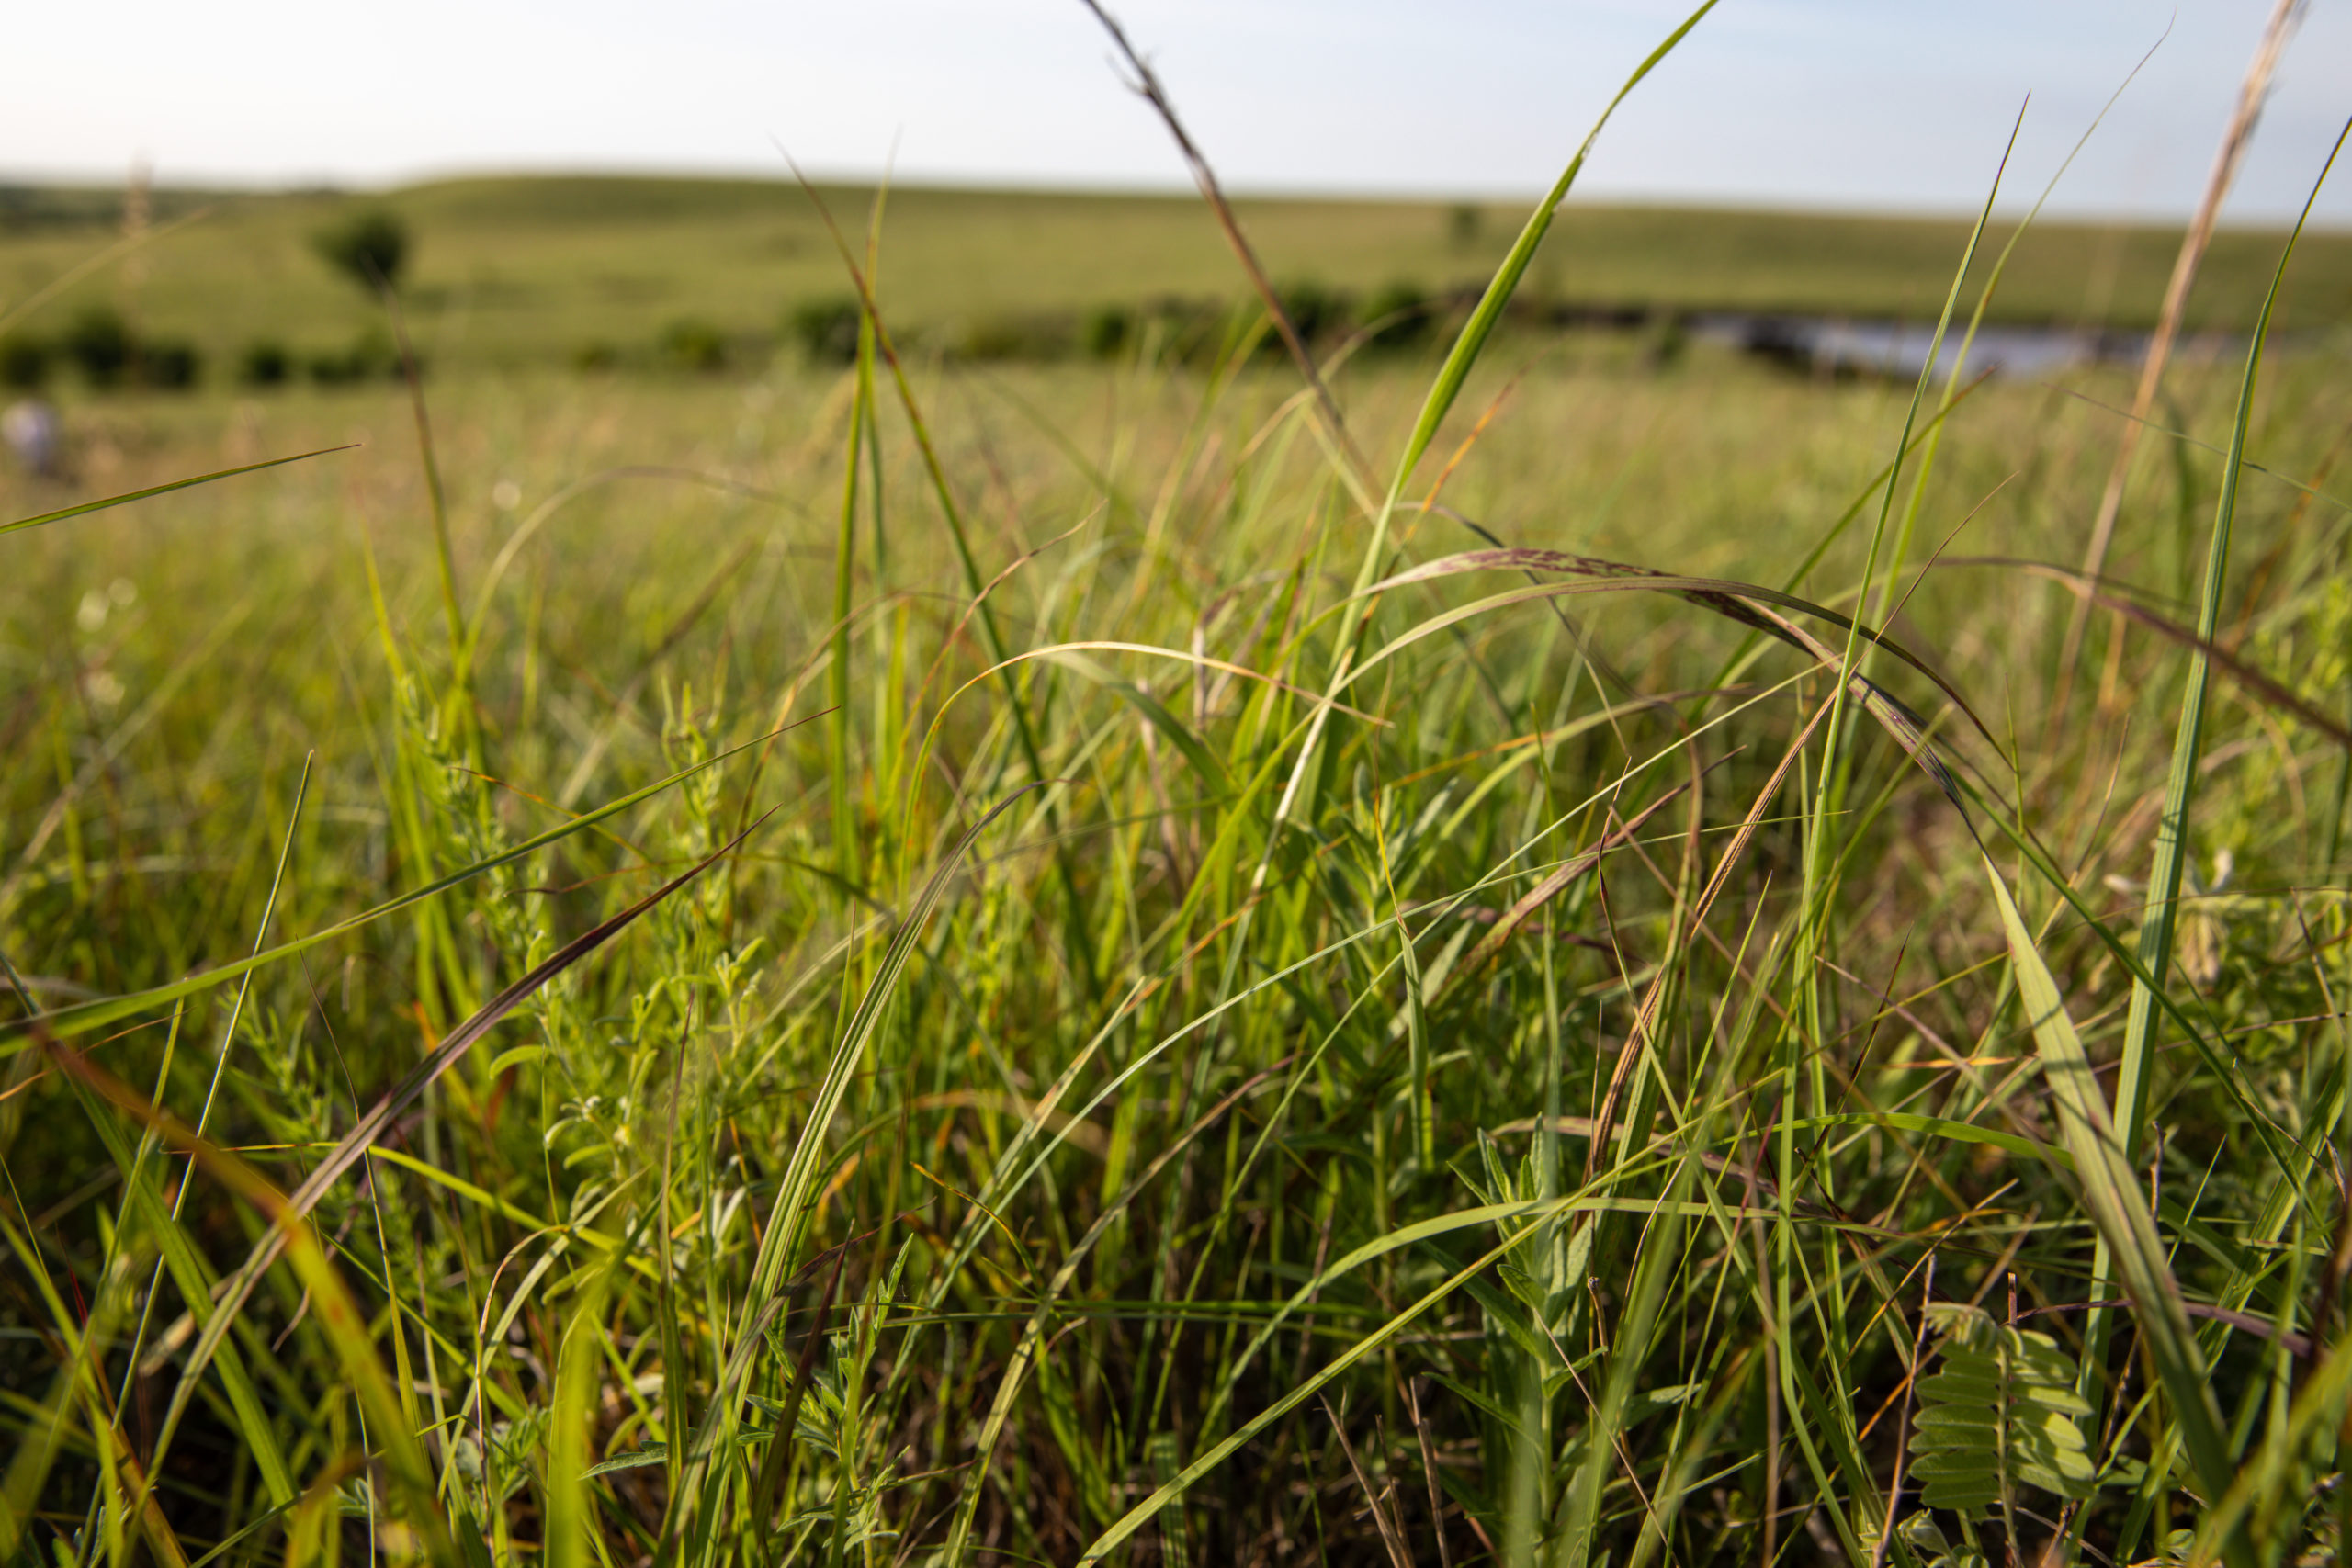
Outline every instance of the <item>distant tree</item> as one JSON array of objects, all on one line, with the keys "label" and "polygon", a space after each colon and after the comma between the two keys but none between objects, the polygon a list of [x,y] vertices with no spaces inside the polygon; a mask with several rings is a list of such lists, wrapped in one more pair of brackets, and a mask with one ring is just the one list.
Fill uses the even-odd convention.
[{"label": "distant tree", "polygon": [[804,301],[791,310],[786,323],[789,335],[799,344],[805,355],[812,362],[847,364],[856,360],[861,308],[856,300],[845,298]]},{"label": "distant tree", "polygon": [[1398,279],[1385,286],[1373,296],[1363,310],[1366,326],[1371,332],[1370,346],[1380,348],[1407,348],[1426,340],[1433,325],[1435,308],[1426,290],[1415,282]]},{"label": "distant tree", "polygon": [[399,215],[383,208],[363,209],[313,236],[314,251],[327,263],[371,293],[380,288],[396,288],[411,247],[408,226]]},{"label": "distant tree", "polygon": [[62,350],[94,388],[110,388],[121,383],[131,363],[134,344],[129,327],[119,311],[102,305],[92,305],[80,311],[68,325],[59,343]]},{"label": "distant tree", "polygon": [[714,373],[725,368],[729,357],[727,339],[721,331],[706,321],[689,318],[674,321],[663,330],[657,346],[663,361],[676,367],[700,373]]},{"label": "distant tree", "polygon": [[136,367],[137,378],[141,385],[164,389],[183,390],[193,388],[201,380],[203,361],[200,351],[191,343],[178,339],[150,340],[140,344]]},{"label": "distant tree", "polygon": [[[397,378],[402,374],[401,359],[391,342],[378,327],[365,329],[346,349],[318,352],[310,356],[307,367],[312,379],[322,385],[341,385],[381,378]],[[417,367],[421,375],[424,367],[421,359]]]},{"label": "distant tree", "polygon": [[294,369],[293,356],[283,344],[272,339],[261,339],[249,344],[242,355],[239,368],[239,379],[248,386],[276,386],[288,381]]},{"label": "distant tree", "polygon": [[49,345],[36,338],[11,335],[0,338],[0,387],[18,390],[36,390],[46,382],[51,356]]},{"label": "distant tree", "polygon": [[1088,356],[1097,359],[1112,359],[1123,353],[1136,334],[1133,311],[1123,306],[1104,305],[1089,311],[1080,325],[1080,346]]},{"label": "distant tree", "polygon": [[[1277,288],[1276,293],[1285,314],[1303,344],[1310,345],[1347,327],[1352,313],[1352,300],[1345,294],[1314,279],[1300,279]],[[1277,358],[1288,351],[1278,332],[1269,331],[1259,344],[1259,353]]]},{"label": "distant tree", "polygon": [[344,350],[319,350],[310,355],[306,362],[306,368],[311,379],[321,386],[340,386],[357,380],[365,375],[365,369],[355,363],[354,356]]}]

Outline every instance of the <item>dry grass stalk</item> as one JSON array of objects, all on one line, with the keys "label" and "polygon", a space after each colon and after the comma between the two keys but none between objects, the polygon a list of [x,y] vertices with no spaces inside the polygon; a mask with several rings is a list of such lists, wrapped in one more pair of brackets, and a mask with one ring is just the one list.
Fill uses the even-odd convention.
[{"label": "dry grass stalk", "polygon": [[[2278,0],[2245,73],[2200,201],[2177,254],[2116,457],[2108,479],[2082,568],[2086,579],[2097,579],[2109,549],[2130,471],[2178,332],[2187,299],[2218,222],[2219,213],[2236,176],[2287,41],[2304,7],[2305,0]],[[2071,617],[2060,665],[2060,694],[2052,713],[2064,713],[2092,602],[2079,599]]]}]

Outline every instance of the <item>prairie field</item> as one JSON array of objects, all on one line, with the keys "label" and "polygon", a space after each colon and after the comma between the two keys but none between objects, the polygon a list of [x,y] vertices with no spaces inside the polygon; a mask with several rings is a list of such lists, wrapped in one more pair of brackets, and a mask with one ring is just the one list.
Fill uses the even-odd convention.
[{"label": "prairie field", "polygon": [[[2352,599],[2347,236],[2304,234],[2249,361],[2286,234],[2223,233],[2185,321],[2233,337],[2168,373],[2095,577],[2081,570],[2134,393],[2132,365],[1912,382],[1796,374],[1657,324],[1674,309],[1841,310],[1911,320],[2149,322],[2178,235],[2053,226],[2017,246],[1969,224],[1565,208],[1540,252],[1498,206],[1242,203],[1278,279],[1466,291],[1414,333],[1316,338],[1329,403],[1281,353],[1197,204],[959,192],[893,193],[847,354],[800,353],[782,322],[857,285],[801,195],[752,185],[512,181],[397,192],[418,248],[400,304],[424,372],[238,386],[229,367],[254,338],[330,345],[391,324],[307,248],[343,198],[162,199],[134,288],[102,267],[19,327],[125,298],[140,330],[196,342],[209,367],[194,391],[62,389],[62,473],[6,472],[0,628],[0,1556],[37,1562],[1776,1564],[2335,1563],[2346,1534]],[[0,232],[0,310],[110,243],[108,209],[62,198]],[[973,321],[1136,311],[1089,351],[975,353]],[[1623,330],[1489,316],[1511,293],[1652,311]],[[656,353],[687,315],[725,341],[695,369]],[[854,237],[873,193],[823,193]],[[75,506],[236,468],[127,505]]]},{"label": "prairie field", "polygon": [[[51,299],[45,317],[62,322],[86,305],[126,306],[148,332],[193,342],[220,382],[233,382],[241,353],[258,339],[311,355],[381,328],[381,311],[313,254],[312,235],[354,212],[389,210],[407,223],[415,242],[402,299],[419,350],[435,374],[565,368],[586,357],[644,369],[661,364],[663,337],[684,324],[714,333],[743,362],[765,360],[796,307],[855,299],[816,203],[787,182],[545,176],[447,180],[381,194],[155,191],[129,288],[119,266],[101,270]],[[1175,302],[1232,307],[1250,294],[1216,227],[1193,197],[913,188],[889,191],[878,290],[905,342],[967,357],[1066,335],[1090,313]],[[1534,261],[1517,302],[1538,311],[1781,311],[1933,321],[1971,231],[1968,220],[1576,204]],[[1351,295],[1364,306],[1388,289],[1476,298],[1510,247],[1526,213],[1498,203],[1254,198],[1236,208],[1278,285]],[[2154,320],[2180,236],[2177,227],[2042,220],[2019,236],[1987,320],[2143,329]],[[107,248],[122,233],[122,191],[0,189],[0,299],[22,300]],[[2205,260],[2183,321],[2191,332],[2251,324],[2286,234],[2225,229]],[[2352,233],[2305,234],[2277,313],[2279,330],[2299,334],[2352,324]],[[858,228],[879,193],[829,186],[815,194],[841,223]],[[1987,233],[1996,248],[2016,232],[2011,217]]]}]

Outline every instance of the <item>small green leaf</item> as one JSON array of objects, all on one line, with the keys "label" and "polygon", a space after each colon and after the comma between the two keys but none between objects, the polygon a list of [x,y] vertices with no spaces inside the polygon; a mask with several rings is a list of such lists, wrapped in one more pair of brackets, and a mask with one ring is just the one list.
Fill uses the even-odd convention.
[{"label": "small green leaf", "polygon": [[1704,1392],[1706,1384],[1694,1382],[1671,1385],[1637,1393],[1628,1404],[1624,1420],[1628,1426],[1690,1403]]},{"label": "small green leaf", "polygon": [[2070,1498],[2087,1497],[2097,1477],[2076,1419],[2091,1411],[2075,1392],[2076,1374],[2073,1360],[2046,1335],[1996,1325],[1981,1309],[1948,1304],[1931,1306],[1928,1316],[1944,1362],[1939,1371],[1917,1382],[1919,1404],[1911,1439],[1912,1467],[1928,1505],[1973,1517],[1988,1514],[2002,1501],[2004,1489],[2026,1485]]},{"label": "small green leaf", "polygon": [[548,1054],[545,1045],[526,1044],[515,1046],[499,1054],[491,1061],[486,1076],[494,1080],[511,1067],[526,1065],[539,1059]]}]

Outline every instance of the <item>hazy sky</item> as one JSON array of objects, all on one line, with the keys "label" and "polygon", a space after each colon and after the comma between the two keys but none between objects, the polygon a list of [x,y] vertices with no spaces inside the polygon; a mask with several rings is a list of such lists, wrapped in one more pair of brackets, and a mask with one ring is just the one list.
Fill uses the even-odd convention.
[{"label": "hazy sky", "polygon": [[[1077,0],[407,0],[397,6],[288,0],[28,0],[0,17],[8,87],[0,99],[0,175],[116,181],[140,157],[165,182],[387,184],[457,170],[577,168],[780,172],[779,143],[821,174],[871,175],[891,155],[903,179],[1163,186],[1184,183],[1165,134],[1114,74],[1105,40]],[[2036,191],[2107,98],[2170,26],[2170,34],[2058,191],[2054,206],[2075,212],[2184,213],[2193,201],[2270,0],[1724,0],[1612,122],[1581,189],[1609,196],[1957,209],[1980,200],[2019,104],[2033,96],[2008,189]],[[1122,0],[1113,7],[1160,71],[1204,150],[1236,188],[1294,191],[1525,194],[1546,186],[1623,74],[1684,13],[1668,0]],[[2292,214],[2352,106],[2352,4],[2317,0],[2290,51],[2232,211],[2243,219]],[[2352,223],[2352,168],[2322,198],[2328,221]]]}]

